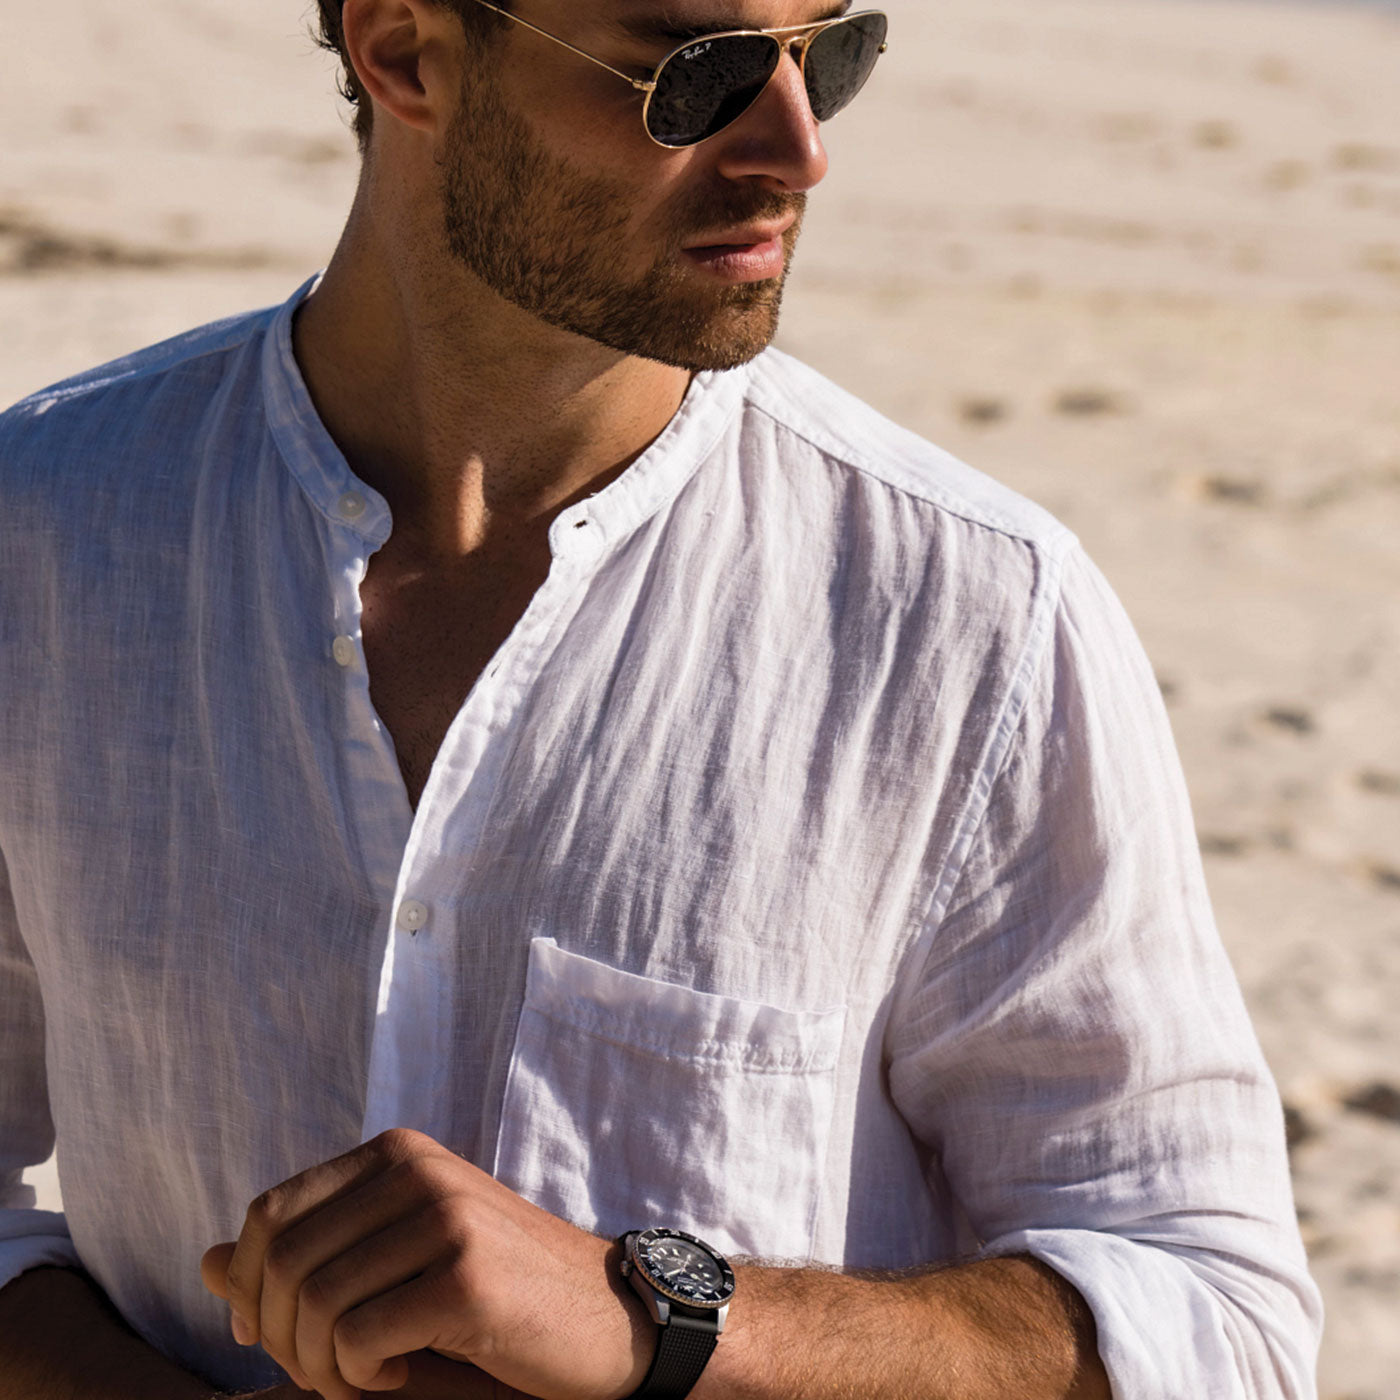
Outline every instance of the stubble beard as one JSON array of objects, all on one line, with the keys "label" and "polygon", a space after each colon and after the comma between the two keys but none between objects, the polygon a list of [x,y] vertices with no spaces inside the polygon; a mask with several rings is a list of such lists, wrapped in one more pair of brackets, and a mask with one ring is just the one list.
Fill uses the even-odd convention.
[{"label": "stubble beard", "polygon": [[[498,295],[547,323],[624,353],[693,371],[731,369],[748,362],[770,344],[776,332],[787,273],[800,230],[806,198],[739,188],[720,194],[710,189],[690,196],[688,207],[668,212],[655,240],[661,248],[647,273],[630,281],[618,266],[629,254],[631,191],[619,183],[592,176],[548,150],[507,106],[489,77],[468,87],[444,142],[442,191],[448,248],[456,259]],[[710,232],[790,216],[796,220],[784,238],[785,258],[782,277],[744,284],[712,283],[684,267],[681,247]]]}]

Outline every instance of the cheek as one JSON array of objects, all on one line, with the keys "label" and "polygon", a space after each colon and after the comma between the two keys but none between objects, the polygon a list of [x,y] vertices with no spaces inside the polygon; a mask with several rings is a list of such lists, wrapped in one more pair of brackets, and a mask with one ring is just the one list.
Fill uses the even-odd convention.
[{"label": "cheek", "polygon": [[647,139],[643,148],[624,151],[617,148],[597,152],[591,170],[615,209],[625,212],[623,226],[644,245],[642,252],[650,255],[707,225],[713,223],[713,174],[705,170],[693,152],[666,152]]},{"label": "cheek", "polygon": [[644,97],[621,79],[601,70],[560,70],[554,67],[537,67],[512,74],[510,103],[527,116],[532,126],[547,143],[576,160],[585,152],[611,152],[637,159],[644,151],[657,149],[645,133],[642,118]]}]

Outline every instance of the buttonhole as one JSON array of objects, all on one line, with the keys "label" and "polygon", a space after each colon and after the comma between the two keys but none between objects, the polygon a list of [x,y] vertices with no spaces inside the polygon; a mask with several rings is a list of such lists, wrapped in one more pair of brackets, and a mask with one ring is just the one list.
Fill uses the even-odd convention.
[{"label": "buttonhole", "polygon": [[576,521],[574,528],[578,529],[585,528],[588,523],[587,519]]}]

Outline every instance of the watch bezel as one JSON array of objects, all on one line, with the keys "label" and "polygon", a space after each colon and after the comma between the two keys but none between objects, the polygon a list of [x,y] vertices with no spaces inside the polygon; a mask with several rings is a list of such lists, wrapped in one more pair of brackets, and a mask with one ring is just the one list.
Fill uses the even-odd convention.
[{"label": "watch bezel", "polygon": [[[728,1305],[735,1291],[735,1279],[727,1260],[712,1245],[688,1232],[666,1227],[651,1227],[636,1233],[629,1252],[632,1264],[650,1286],[670,1300],[685,1307],[717,1313]],[[683,1240],[703,1251],[717,1266],[721,1276],[721,1297],[716,1300],[701,1299],[683,1294],[670,1287],[649,1268],[643,1254],[644,1246],[667,1238]]]}]

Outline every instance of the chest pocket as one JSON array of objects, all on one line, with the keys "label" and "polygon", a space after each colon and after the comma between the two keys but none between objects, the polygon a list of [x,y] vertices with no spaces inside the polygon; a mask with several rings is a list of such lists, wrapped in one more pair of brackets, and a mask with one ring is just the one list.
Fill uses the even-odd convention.
[{"label": "chest pocket", "polygon": [[562,949],[551,939],[536,938],[531,945],[527,990],[508,1077],[495,1162],[496,1177],[542,1207],[603,1235],[655,1224],[688,1230],[735,1254],[794,1260],[809,1258],[832,1115],[844,1010],[796,1013],[627,973]]}]

